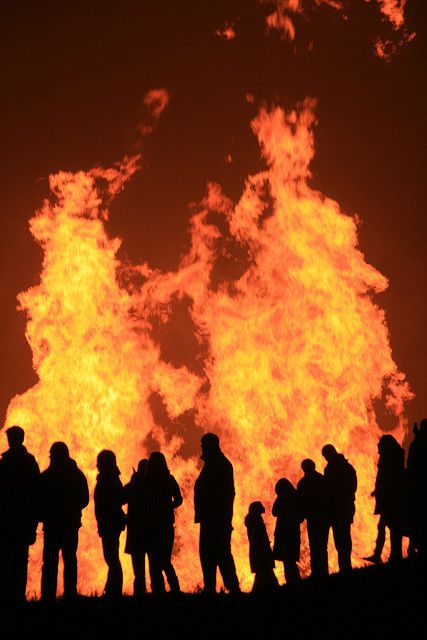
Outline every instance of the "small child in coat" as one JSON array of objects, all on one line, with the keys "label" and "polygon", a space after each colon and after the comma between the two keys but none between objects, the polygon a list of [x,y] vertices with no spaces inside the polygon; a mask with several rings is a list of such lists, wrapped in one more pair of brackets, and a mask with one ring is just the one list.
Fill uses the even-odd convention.
[{"label": "small child in coat", "polygon": [[249,544],[249,557],[251,570],[255,575],[252,592],[262,592],[271,591],[277,589],[279,585],[274,570],[275,563],[266,528],[262,515],[266,511],[261,502],[257,501],[251,503],[245,521]]}]

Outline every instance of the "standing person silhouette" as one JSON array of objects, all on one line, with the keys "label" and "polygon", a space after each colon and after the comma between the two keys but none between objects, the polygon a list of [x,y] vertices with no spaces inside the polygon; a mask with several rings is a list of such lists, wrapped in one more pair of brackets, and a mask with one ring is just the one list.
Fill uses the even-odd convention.
[{"label": "standing person silhouette", "polygon": [[46,601],[54,601],[56,597],[59,554],[61,550],[64,569],[63,575],[64,581],[64,599],[69,600],[74,599],[77,594],[77,562],[78,532],[81,525],[82,510],[88,505],[89,499],[88,485],[86,478],[74,460],[70,458],[68,447],[64,442],[54,442],[50,449],[50,463],[46,470],[41,473],[41,520],[43,524],[44,539],[41,587],[41,598]]},{"label": "standing person silhouette", "polygon": [[172,555],[174,540],[174,510],[182,504],[183,500],[178,483],[169,471],[165,456],[160,451],[155,451],[150,454],[146,467],[143,492],[144,496],[144,516],[146,520],[147,544],[149,562],[151,589],[153,593],[165,593],[165,587],[163,572],[165,573],[171,592],[176,593],[180,591],[179,581],[172,563]]},{"label": "standing person silhouette", "polygon": [[289,480],[285,478],[281,478],[276,482],[275,491],[277,496],[272,509],[273,516],[277,518],[274,536],[274,544],[273,549],[274,557],[283,562],[285,578],[287,584],[294,584],[300,581],[301,578],[297,562],[300,560],[300,525],[303,518],[301,508],[298,492]]},{"label": "standing person silhouette", "polygon": [[251,570],[255,575],[252,591],[256,593],[261,593],[270,592],[276,590],[279,585],[274,571],[275,563],[266,527],[262,515],[266,511],[263,505],[259,500],[251,503],[244,521],[246,527],[249,544],[249,558]]},{"label": "standing person silhouette", "polygon": [[131,479],[124,487],[124,504],[128,504],[127,513],[127,527],[126,536],[125,553],[130,554],[131,558],[134,576],[133,587],[133,596],[139,597],[146,593],[146,576],[145,563],[148,552],[147,525],[144,507],[144,491],[145,471],[148,460],[144,459],[139,461],[137,469],[132,475]]},{"label": "standing person silhouette", "polygon": [[326,492],[328,523],[333,532],[334,541],[338,557],[338,563],[340,572],[346,572],[352,569],[351,556],[352,549],[351,528],[355,512],[355,496],[357,488],[357,477],[355,469],[342,454],[338,452],[332,444],[326,444],[322,449],[322,454],[327,462],[324,471],[326,486]]},{"label": "standing person silhouette", "polygon": [[232,593],[240,592],[240,588],[234,561],[231,550],[231,543],[233,508],[235,493],[233,468],[231,463],[221,450],[218,435],[211,433],[205,433],[201,439],[202,458],[204,465],[195,483],[194,492],[195,522],[200,524],[199,552],[202,569],[205,593],[215,593],[217,567],[221,573],[225,588]]},{"label": "standing person silhouette", "polygon": [[126,518],[122,508],[124,498],[123,487],[120,477],[120,471],[117,466],[115,453],[109,450],[102,450],[97,457],[98,474],[94,494],[95,512],[98,528],[98,533],[102,541],[103,555],[108,567],[108,573],[104,593],[107,598],[116,598],[122,595],[123,581],[123,574],[119,552],[120,534],[125,528]]},{"label": "standing person silhouette", "polygon": [[407,471],[409,495],[411,514],[410,551],[411,555],[417,554],[425,558],[427,557],[427,417],[414,427],[414,438],[409,447],[407,462]]},{"label": "standing person silhouette", "polygon": [[307,523],[307,533],[309,542],[311,575],[314,578],[321,578],[328,575],[328,552],[327,548],[328,538],[328,523],[326,511],[326,485],[324,476],[316,470],[314,461],[308,458],[302,461],[301,465],[304,475],[297,483],[297,489],[301,504],[302,511]]},{"label": "standing person silhouette", "polygon": [[385,541],[386,529],[389,528],[391,548],[389,561],[402,559],[402,539],[404,526],[405,508],[405,468],[404,463],[405,453],[403,449],[392,435],[386,434],[379,439],[378,446],[379,457],[374,491],[375,501],[375,513],[380,515],[378,526],[376,543],[374,553],[364,559],[376,563],[381,562],[381,555]]},{"label": "standing person silhouette", "polygon": [[24,430],[19,426],[13,425],[6,430],[9,449],[3,453],[0,462],[0,602],[20,603],[26,600],[26,592],[29,546],[35,542],[38,519],[38,505],[40,474],[39,467],[33,455],[29,453],[23,444],[25,435]]}]

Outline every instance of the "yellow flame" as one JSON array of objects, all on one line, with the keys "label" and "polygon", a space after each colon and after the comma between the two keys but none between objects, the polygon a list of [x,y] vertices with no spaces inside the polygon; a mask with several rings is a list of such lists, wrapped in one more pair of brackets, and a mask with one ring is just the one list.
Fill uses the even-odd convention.
[{"label": "yellow flame", "polygon": [[[86,473],[93,494],[97,453],[104,448],[115,450],[125,483],[139,459],[148,455],[148,435],[158,443],[182,489],[185,500],[176,517],[175,564],[183,589],[194,590],[202,581],[197,546],[198,528],[193,521],[193,486],[200,467],[198,455],[184,455],[182,446],[209,430],[219,433],[223,450],[234,464],[236,488],[233,547],[243,589],[251,585],[244,517],[250,501],[261,500],[266,507],[266,523],[271,537],[275,521],[271,515],[275,481],[284,475],[295,482],[301,477],[300,462],[310,456],[322,470],[321,447],[331,441],[354,464],[359,476],[356,516],[353,531],[355,565],[370,549],[376,533],[370,494],[374,484],[377,440],[380,433],[372,402],[383,397],[386,410],[395,416],[396,434],[401,439],[405,430],[404,405],[413,395],[392,358],[384,312],[373,302],[373,296],[387,288],[387,279],[365,261],[357,243],[357,220],[341,212],[338,203],[309,188],[309,164],[314,154],[314,102],[307,99],[295,112],[262,109],[252,125],[268,167],[257,175],[249,176],[240,200],[235,206],[211,183],[200,211],[191,220],[191,246],[175,273],[159,273],[144,265],[122,268],[117,258],[120,240],[107,238],[102,220],[107,215],[102,200],[117,194],[138,167],[138,158],[127,158],[113,169],[57,174],[49,178],[55,201],[47,202],[30,222],[31,232],[45,250],[40,284],[19,295],[20,308],[28,313],[27,336],[40,382],[10,403],[6,424],[21,424],[27,432],[26,442],[44,469],[53,440],[66,440],[72,456]],[[173,323],[173,300],[188,301],[193,328],[200,346],[198,373],[191,365],[178,367],[162,359],[161,345],[154,341],[153,323]],[[106,572],[91,503],[84,513],[79,554],[79,588],[82,593],[102,592]],[[150,402],[153,392],[160,396],[168,420],[173,422],[191,409],[194,416],[193,428],[172,434],[165,424],[155,420]],[[225,247],[239,257],[240,272],[234,279],[214,274]],[[39,593],[42,532],[32,550],[28,593]],[[131,592],[132,577],[129,560],[123,553],[126,592]],[[229,227],[226,237],[213,222],[212,211]],[[305,537],[301,568],[308,571]],[[337,566],[332,552],[330,567]]]}]

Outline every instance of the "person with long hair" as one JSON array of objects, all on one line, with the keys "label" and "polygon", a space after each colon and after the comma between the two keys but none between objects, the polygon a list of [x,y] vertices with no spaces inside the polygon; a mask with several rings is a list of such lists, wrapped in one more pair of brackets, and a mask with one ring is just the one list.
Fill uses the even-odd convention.
[{"label": "person with long hair", "polygon": [[124,497],[122,483],[120,479],[120,471],[117,465],[115,453],[109,450],[102,450],[97,457],[98,474],[94,494],[95,512],[98,528],[98,533],[102,542],[103,555],[108,568],[108,572],[104,592],[105,596],[109,598],[116,598],[122,595],[123,581],[123,573],[119,553],[120,534],[125,528],[126,519],[122,507]]},{"label": "person with long hair", "polygon": [[168,468],[165,456],[159,451],[155,451],[150,454],[146,467],[144,483],[144,494],[147,543],[151,587],[152,593],[161,593],[165,591],[164,572],[171,592],[180,592],[179,580],[172,563],[172,555],[174,540],[174,510],[182,504],[183,500],[178,483],[170,472]]}]

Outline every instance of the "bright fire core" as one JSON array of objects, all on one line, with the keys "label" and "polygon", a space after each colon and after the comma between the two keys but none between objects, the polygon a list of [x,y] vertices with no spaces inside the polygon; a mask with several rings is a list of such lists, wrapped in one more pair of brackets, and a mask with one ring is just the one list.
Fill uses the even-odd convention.
[{"label": "bright fire core", "polygon": [[[309,188],[309,166],[314,153],[314,103],[307,99],[296,111],[261,109],[252,126],[267,165],[265,171],[249,177],[237,206],[222,194],[219,185],[211,184],[198,212],[191,218],[191,246],[176,272],[162,273],[145,265],[122,265],[116,256],[122,241],[108,238],[103,225],[109,202],[138,168],[139,157],[127,158],[113,169],[51,175],[50,186],[53,196],[30,221],[31,232],[45,252],[40,284],[19,295],[20,308],[28,314],[27,334],[39,383],[9,404],[6,425],[21,424],[26,430],[26,444],[44,470],[48,463],[49,446],[62,439],[87,476],[93,497],[97,452],[106,447],[116,453],[124,484],[129,480],[134,466],[153,449],[162,449],[184,495],[184,504],[177,510],[174,562],[183,590],[194,591],[202,581],[198,552],[198,526],[193,523],[193,485],[200,468],[198,444],[203,431],[219,433],[223,450],[234,465],[236,489],[233,550],[243,590],[249,590],[252,583],[244,518],[251,501],[261,500],[266,508],[265,518],[271,540],[274,526],[271,510],[277,478],[285,476],[295,483],[301,476],[300,461],[309,456],[322,471],[321,446],[330,441],[355,465],[359,480],[353,536],[353,561],[356,566],[371,548],[376,532],[372,498],[380,430],[372,404],[378,400],[395,419],[395,435],[401,440],[405,430],[404,405],[413,395],[392,357],[384,314],[372,299],[387,287],[387,279],[365,261],[357,241],[357,220],[341,212],[338,203]],[[79,550],[79,589],[82,594],[102,593],[106,573],[91,501],[84,513]],[[39,594],[42,534],[39,529],[37,543],[31,548],[28,593]],[[177,336],[191,336],[191,350],[177,341],[175,356],[162,345],[163,336],[175,325]],[[123,555],[126,593],[132,593],[130,557]],[[304,535],[301,568],[306,576],[309,567]],[[330,568],[334,570],[337,562],[331,549]]]}]

